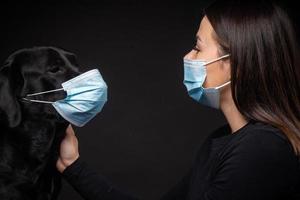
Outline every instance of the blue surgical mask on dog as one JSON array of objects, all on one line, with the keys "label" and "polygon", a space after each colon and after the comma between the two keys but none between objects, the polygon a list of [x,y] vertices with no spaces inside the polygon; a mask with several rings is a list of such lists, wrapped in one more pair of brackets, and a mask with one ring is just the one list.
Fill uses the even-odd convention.
[{"label": "blue surgical mask on dog", "polygon": [[184,85],[185,85],[188,92],[189,96],[198,102],[204,105],[217,109],[219,109],[220,105],[219,106],[220,100],[220,89],[224,87],[229,84],[230,84],[230,81],[227,82],[219,86],[215,87],[208,88],[204,88],[203,85],[207,75],[206,70],[206,66],[210,64],[230,56],[229,54],[222,56],[213,60],[206,62],[203,60],[193,60],[185,58],[184,59]]},{"label": "blue surgical mask on dog", "polygon": [[[103,107],[107,100],[107,86],[100,73],[98,69],[93,69],[62,83],[62,88],[37,93],[27,94],[24,100],[32,102],[52,104],[52,105],[56,110],[63,118],[71,123],[76,126],[81,127],[83,126],[101,111]],[[28,98],[30,97],[47,93],[55,92],[62,90],[66,91],[67,95],[65,99],[55,101],[55,102],[30,99]]]}]

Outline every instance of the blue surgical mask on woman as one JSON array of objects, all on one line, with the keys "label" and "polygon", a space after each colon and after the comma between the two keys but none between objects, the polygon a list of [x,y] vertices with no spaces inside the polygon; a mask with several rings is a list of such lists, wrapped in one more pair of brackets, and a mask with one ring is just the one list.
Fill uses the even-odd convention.
[{"label": "blue surgical mask on woman", "polygon": [[[91,120],[95,115],[101,111],[104,105],[107,100],[107,86],[100,73],[98,69],[93,69],[62,83],[62,88],[57,89],[53,90],[30,94],[28,94],[22,99],[31,102],[51,104],[62,117],[74,125],[80,127],[84,126],[87,122]],[[66,98],[53,102],[49,101],[45,101],[30,99],[30,97],[58,91],[63,90],[67,93]]]},{"label": "blue surgical mask on woman", "polygon": [[220,108],[220,89],[224,87],[229,84],[230,84],[230,81],[227,82],[221,85],[216,87],[204,88],[203,85],[207,75],[206,68],[206,66],[210,64],[230,56],[229,54],[222,56],[213,60],[206,62],[203,60],[193,60],[185,58],[184,59],[184,80],[183,82],[188,92],[189,96],[198,102],[202,104],[213,108],[218,109]]}]

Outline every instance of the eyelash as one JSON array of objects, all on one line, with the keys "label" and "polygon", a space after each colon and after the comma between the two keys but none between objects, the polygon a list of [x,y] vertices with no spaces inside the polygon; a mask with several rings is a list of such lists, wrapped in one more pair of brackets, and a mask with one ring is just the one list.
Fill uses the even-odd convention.
[{"label": "eyelash", "polygon": [[198,48],[197,45],[193,47],[193,51],[194,50],[198,52],[200,52],[202,50]]}]

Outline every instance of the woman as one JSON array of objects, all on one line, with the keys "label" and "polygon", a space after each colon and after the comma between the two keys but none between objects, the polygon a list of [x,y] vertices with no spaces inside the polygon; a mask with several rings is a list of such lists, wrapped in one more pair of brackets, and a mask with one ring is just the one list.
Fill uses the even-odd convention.
[{"label": "woman", "polygon": [[[277,5],[269,1],[253,1],[249,2],[229,0],[215,2],[206,8],[196,37],[197,41],[196,46],[184,57],[184,82],[190,96],[201,104],[221,109],[229,123],[217,129],[206,139],[195,159],[194,165],[187,175],[172,189],[164,195],[161,199],[199,199],[203,200],[264,199],[300,199],[300,171],[299,164],[300,142],[300,67],[297,58],[299,52],[293,28],[287,14]],[[136,199],[115,188],[102,177],[91,170],[79,158],[77,139],[71,127],[66,130],[66,136],[61,145],[61,153],[57,165],[58,169],[75,189],[86,199]]]}]

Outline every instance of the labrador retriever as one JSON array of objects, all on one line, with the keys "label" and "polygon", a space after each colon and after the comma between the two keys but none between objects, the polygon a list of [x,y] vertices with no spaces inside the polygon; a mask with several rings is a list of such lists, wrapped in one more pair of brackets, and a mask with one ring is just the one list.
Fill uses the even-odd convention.
[{"label": "labrador retriever", "polygon": [[[44,104],[34,103],[22,100],[27,94],[50,90],[60,88],[62,83],[80,74],[78,65],[74,54],[58,48],[52,47],[33,47],[35,48],[22,49],[15,52],[9,56],[4,65],[0,67],[0,200],[44,200],[57,199],[60,190],[61,184],[60,176],[55,167],[59,149],[60,142],[64,136],[67,127],[69,123],[60,116],[50,104]],[[42,100],[53,101],[61,99],[66,95],[64,91],[52,93],[37,96],[36,99]]]}]

